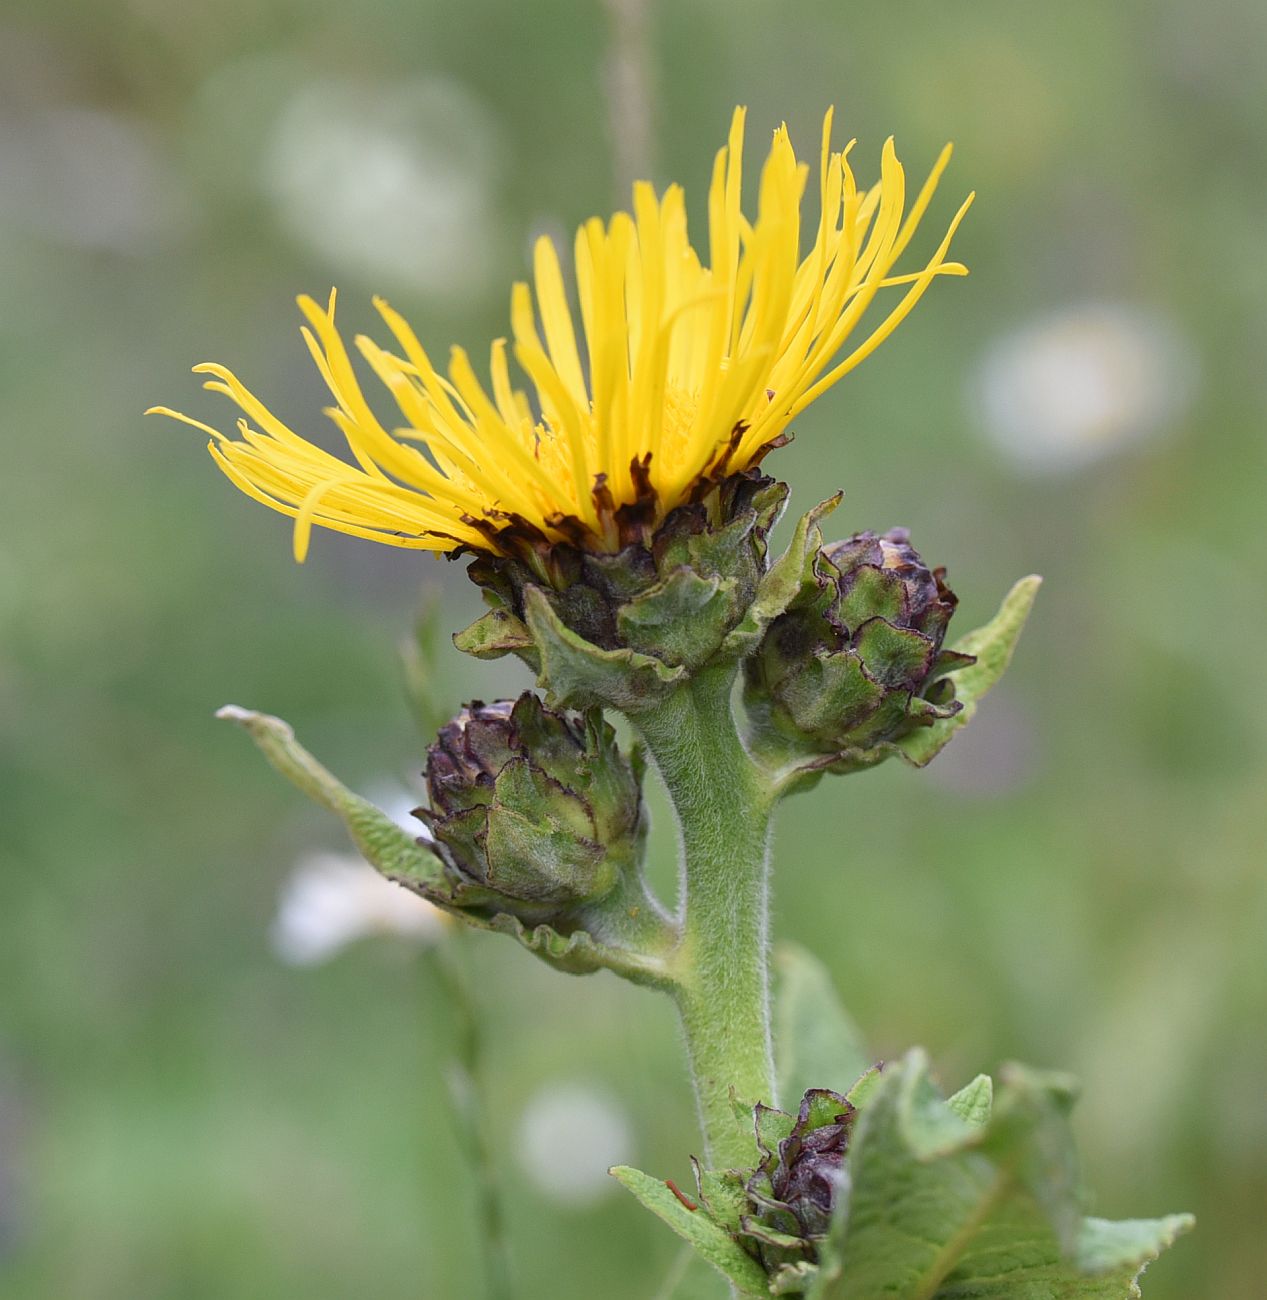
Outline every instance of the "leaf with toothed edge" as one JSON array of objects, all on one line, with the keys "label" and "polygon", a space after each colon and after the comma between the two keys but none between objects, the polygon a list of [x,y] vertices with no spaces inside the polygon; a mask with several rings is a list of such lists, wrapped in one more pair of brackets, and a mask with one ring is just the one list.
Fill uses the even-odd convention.
[{"label": "leaf with toothed edge", "polygon": [[[858,1113],[845,1154],[844,1181],[825,1235],[797,1236],[794,1212],[746,1170],[696,1170],[696,1200],[636,1169],[611,1172],[745,1294],[798,1295],[809,1300],[1140,1300],[1139,1278],[1148,1264],[1192,1226],[1191,1215],[1114,1222],[1084,1217],[1068,1115],[1077,1089],[1068,1076],[1007,1065],[996,1086],[982,1074],[946,1100],[933,1084],[926,1055],[917,1049],[887,1067],[870,1069],[848,1094]],[[761,1152],[794,1160],[784,1145],[792,1116],[758,1105],[747,1116],[760,1132]],[[757,1242],[768,1273],[756,1281]],[[737,1119],[744,1108],[732,1094]]]},{"label": "leaf with toothed edge", "polygon": [[992,1106],[990,1082],[981,1076],[945,1102],[929,1080],[927,1059],[917,1050],[879,1075],[852,1136],[847,1164],[851,1181],[820,1251],[820,1270],[805,1292],[807,1300],[874,1300],[899,1295],[914,1300],[1128,1300],[1139,1297],[1137,1280],[1144,1267],[1192,1223],[1189,1215],[1113,1224],[1081,1217],[1068,1117],[1073,1092],[1067,1077],[1007,1066]]},{"label": "leaf with toothed edge", "polygon": [[652,987],[664,987],[671,983],[671,976],[655,958],[600,942],[582,928],[565,935],[547,924],[528,925],[506,912],[474,921],[480,927],[513,937],[526,949],[554,968],[568,974],[583,975],[609,970],[634,983]]},{"label": "leaf with toothed edge", "polygon": [[734,616],[736,579],[727,577],[704,577],[684,566],[672,572],[661,582],[624,604],[617,613],[617,624],[623,641],[636,652],[651,653],[667,662],[694,669],[703,665],[716,653]]},{"label": "leaf with toothed edge", "polygon": [[742,1216],[750,1209],[743,1179],[735,1170],[705,1170],[693,1156],[692,1163],[700,1202],[708,1211],[712,1218],[729,1232],[736,1233],[740,1230]]},{"label": "leaf with toothed edge", "polygon": [[970,1124],[977,1126],[983,1125],[990,1119],[993,1099],[993,1084],[989,1075],[981,1074],[957,1092],[947,1099],[946,1105],[961,1118]]},{"label": "leaf with toothed edge", "polygon": [[654,958],[598,942],[582,927],[566,936],[544,923],[531,928],[519,919],[501,912],[490,914],[487,897],[476,906],[458,894],[435,853],[373,805],[348,789],[296,741],[292,728],[281,719],[229,705],[217,713],[219,718],[237,723],[247,731],[271,765],[309,797],[341,818],[360,854],[386,878],[418,894],[455,917],[476,928],[508,934],[556,969],[581,975],[607,968],[634,982],[652,986],[666,986],[672,979]]},{"label": "leaf with toothed edge", "polygon": [[973,716],[980,701],[1005,673],[1042,581],[1034,574],[1017,582],[1008,593],[994,619],[960,639],[950,651],[943,651],[941,658],[952,665],[944,670],[956,687],[953,703],[942,708],[916,697],[910,707],[931,719],[929,725],[918,727],[896,740],[886,740],[866,748],[852,747],[793,763],[781,778],[783,793],[809,788],[826,772],[846,773],[866,770],[895,755],[914,767],[925,767]]}]

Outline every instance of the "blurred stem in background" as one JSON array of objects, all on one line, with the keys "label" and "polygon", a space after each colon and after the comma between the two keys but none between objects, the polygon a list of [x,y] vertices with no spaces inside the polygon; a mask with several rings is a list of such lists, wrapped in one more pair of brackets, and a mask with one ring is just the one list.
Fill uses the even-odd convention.
[{"label": "blurred stem in background", "polygon": [[[447,1079],[455,1126],[472,1171],[476,1209],[477,1238],[483,1243],[487,1300],[511,1300],[513,1293],[502,1193],[495,1164],[485,1084],[485,1041],[480,1008],[469,970],[469,936],[462,926],[454,925],[428,953],[430,967],[442,988],[445,1003],[453,1010],[454,1052]],[[437,651],[441,639],[440,592],[428,584],[421,593],[412,632],[401,644],[400,653],[404,688],[410,711],[424,745],[429,745],[446,718],[435,689]]]},{"label": "blurred stem in background", "polygon": [[653,79],[651,64],[650,22],[651,0],[605,0],[611,24],[610,42],[605,69],[605,83],[609,128],[613,151],[613,170],[617,204],[625,205],[634,181],[651,178],[653,162],[653,126],[651,114]]},{"label": "blurred stem in background", "polygon": [[437,652],[443,636],[439,588],[427,582],[420,592],[417,612],[410,634],[401,642],[399,651],[405,695],[413,720],[424,746],[430,745],[440,727],[449,720],[435,689]]},{"label": "blurred stem in background", "polygon": [[676,1300],[680,1287],[687,1277],[696,1258],[694,1248],[688,1244],[680,1250],[663,1282],[651,1300]]},{"label": "blurred stem in background", "polygon": [[468,1157],[474,1181],[477,1239],[482,1242],[487,1300],[512,1300],[511,1271],[500,1183],[494,1163],[494,1150],[487,1120],[489,1111],[485,1087],[485,1039],[468,963],[469,936],[455,925],[440,943],[429,951],[430,962],[454,1018],[454,1057],[449,1066],[447,1083],[459,1139]]}]

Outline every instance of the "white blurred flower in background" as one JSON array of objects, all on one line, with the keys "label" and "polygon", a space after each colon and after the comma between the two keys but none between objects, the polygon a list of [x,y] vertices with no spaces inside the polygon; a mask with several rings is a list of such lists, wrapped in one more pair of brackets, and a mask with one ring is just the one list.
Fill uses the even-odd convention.
[{"label": "white blurred flower in background", "polygon": [[388,881],[358,855],[318,851],[301,859],[283,885],[270,936],[273,949],[285,963],[302,966],[318,964],[331,958],[350,943],[369,936],[397,936],[425,947],[439,940],[449,922],[444,913],[405,888]]},{"label": "white blurred flower in background", "polygon": [[498,268],[491,251],[501,243],[495,224],[493,181],[500,152],[500,136],[493,115],[463,86],[447,78],[429,77],[391,84],[336,78],[304,86],[283,107],[264,152],[262,179],[283,226],[299,241],[333,264],[394,286],[447,294],[476,292]]},{"label": "white blurred flower in background", "polygon": [[427,827],[414,813],[426,797],[390,775],[372,782],[366,789],[366,798],[404,830],[416,838],[430,841],[433,837]]},{"label": "white blurred flower in background", "polygon": [[581,1083],[560,1081],[547,1085],[533,1095],[521,1114],[518,1127],[518,1156],[527,1177],[538,1191],[561,1205],[578,1208],[592,1204],[616,1189],[616,1183],[607,1173],[610,1166],[633,1162],[634,1142],[631,1122],[624,1108],[605,1091]]},{"label": "white blurred flower in background", "polygon": [[1073,306],[1044,316],[994,342],[982,360],[973,384],[987,436],[1019,471],[1036,474],[1071,472],[1165,431],[1185,413],[1195,387],[1197,368],[1191,347],[1171,322],[1139,308],[1120,304],[1093,302]]}]

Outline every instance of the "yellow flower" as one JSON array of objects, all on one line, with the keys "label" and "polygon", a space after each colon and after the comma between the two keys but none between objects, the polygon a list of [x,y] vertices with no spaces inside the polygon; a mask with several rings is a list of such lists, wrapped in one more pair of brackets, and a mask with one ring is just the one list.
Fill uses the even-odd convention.
[{"label": "yellow flower", "polygon": [[[610,551],[620,546],[619,508],[634,505],[654,522],[719,479],[758,463],[802,410],[879,346],[907,315],[937,275],[966,275],[966,267],[945,260],[953,234],[973,198],[965,200],[932,258],[916,273],[891,274],[927,207],[951,152],[947,145],[908,212],[904,173],[890,139],[883,148],[879,184],[859,191],[845,151],[830,151],[831,111],[824,120],[819,176],[821,214],[811,248],[802,258],[800,206],[810,169],[797,161],[785,126],[778,129],[761,173],[756,220],[745,218],[740,203],[744,110],[737,109],[726,145],[716,155],[710,190],[708,266],[688,241],[683,191],[673,185],[659,198],[647,182],[634,186],[633,213],[586,221],[575,241],[575,280],[582,330],[577,329],[556,250],[548,238],[538,240],[534,258],[535,301],[527,283],[515,284],[511,301],[512,350],[535,391],[535,403],[512,383],[505,338],[490,347],[491,389],[480,381],[464,349],[452,348],[447,377],[436,368],[406,321],[381,299],[375,302],[400,351],[388,351],[361,335],[355,347],[400,408],[401,426],[388,430],[370,408],[335,322],[335,294],[326,308],[301,296],[305,341],[335,401],[326,411],[345,437],[354,464],[330,454],[289,429],[223,365],[202,364],[206,388],[230,396],[243,411],[236,439],[167,408],[153,408],[211,434],[210,452],[227,477],[250,497],[294,518],[294,555],[303,561],[313,524],[401,547],[449,552],[461,546],[504,555],[528,538]],[[850,341],[881,289],[905,289],[855,343]]]}]

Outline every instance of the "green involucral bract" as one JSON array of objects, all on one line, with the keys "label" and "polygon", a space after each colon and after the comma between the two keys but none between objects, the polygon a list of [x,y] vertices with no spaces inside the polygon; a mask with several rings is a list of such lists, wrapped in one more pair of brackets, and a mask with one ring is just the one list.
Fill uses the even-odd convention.
[{"label": "green involucral bract", "polygon": [[579,717],[548,711],[532,693],[525,693],[516,702],[474,703],[443,727],[428,753],[426,780],[430,806],[417,812],[432,834],[431,847],[444,866],[444,884],[435,901],[489,915],[507,913],[527,922],[558,921],[607,898],[626,876],[638,876],[645,833],[639,769],[620,754],[613,729],[595,712]]},{"label": "green involucral bract", "polygon": [[959,709],[951,674],[972,662],[971,657],[943,648],[947,626],[958,600],[944,582],[944,569],[930,570],[911,546],[906,530],[896,529],[882,535],[866,532],[820,548],[791,606],[771,623],[758,649],[745,663],[745,699],[749,709],[789,746],[826,758],[820,765],[843,771],[870,766],[892,752],[889,746],[914,730],[953,716]]},{"label": "green involucral bract", "polygon": [[601,703],[633,714],[655,703],[690,675],[732,653],[726,639],[750,610],[767,567],[767,536],[786,503],[787,488],[752,469],[704,487],[698,500],[675,509],[655,528],[649,507],[628,507],[617,514],[622,546],[610,553],[559,544],[528,552],[532,560],[481,555],[469,567],[470,576],[483,590],[491,611],[454,639],[460,649],[484,659],[517,652],[533,669],[552,703],[582,708]]}]

